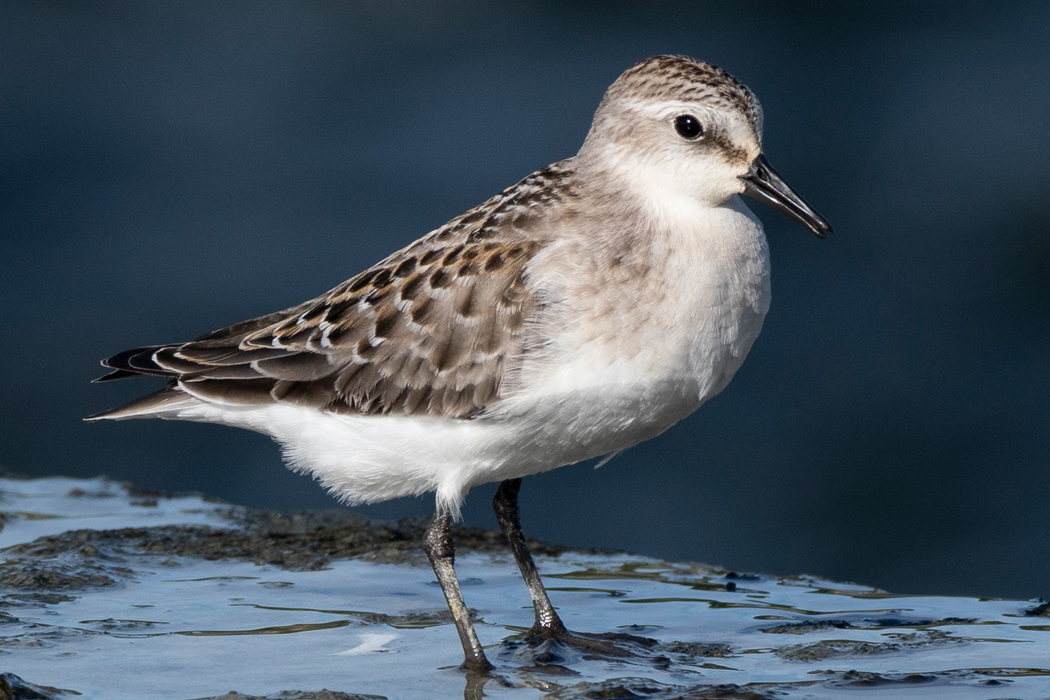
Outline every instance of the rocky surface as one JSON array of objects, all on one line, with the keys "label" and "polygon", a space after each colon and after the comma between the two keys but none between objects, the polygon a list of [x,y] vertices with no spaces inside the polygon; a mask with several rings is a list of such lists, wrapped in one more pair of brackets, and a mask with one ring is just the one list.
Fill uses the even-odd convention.
[{"label": "rocky surface", "polygon": [[498,533],[464,527],[455,531],[463,590],[496,670],[490,677],[470,676],[457,669],[462,654],[444,602],[419,546],[425,520],[372,523],[346,510],[280,513],[233,507],[194,495],[146,493],[105,479],[0,480],[0,548],[0,698],[122,698],[333,700],[360,698],[506,697],[562,699],[620,697],[667,699],[857,698],[857,691],[882,698],[1050,698],[1050,628],[1046,603],[895,595],[870,588],[806,578],[738,574],[700,565],[670,563],[614,552],[578,551],[532,541],[552,599],[576,631],[626,633],[652,642],[623,644],[630,656],[607,658],[548,643],[533,647],[522,638],[532,618],[527,594]]}]

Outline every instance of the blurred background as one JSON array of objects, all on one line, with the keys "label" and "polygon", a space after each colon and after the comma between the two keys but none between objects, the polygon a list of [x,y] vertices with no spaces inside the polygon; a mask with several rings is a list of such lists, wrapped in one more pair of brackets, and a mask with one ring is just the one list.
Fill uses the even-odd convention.
[{"label": "blurred background", "polygon": [[[336,506],[316,484],[283,468],[276,447],[264,436],[212,426],[152,420],[86,425],[80,418],[161,387],[146,380],[91,386],[100,358],[133,346],[186,339],[317,295],[538,168],[576,153],[605,87],[635,61],[657,53],[685,53],[723,67],[753,88],[766,108],[765,150],[776,169],[836,227],[826,242],[763,205],[748,202],[765,223],[773,258],[773,308],[749,359],[725,393],[658,439],[630,450],[598,471],[582,464],[525,480],[521,506],[526,533],[562,544],[605,547],[778,574],[817,574],[903,592],[1050,598],[1050,4],[1043,2],[731,2],[255,2],[0,2],[0,467],[25,475],[108,475],[148,489],[197,490],[245,505],[286,509]],[[431,512],[431,497],[361,508],[367,516],[388,519]],[[491,486],[472,491],[465,512],[467,523],[492,527]]]}]

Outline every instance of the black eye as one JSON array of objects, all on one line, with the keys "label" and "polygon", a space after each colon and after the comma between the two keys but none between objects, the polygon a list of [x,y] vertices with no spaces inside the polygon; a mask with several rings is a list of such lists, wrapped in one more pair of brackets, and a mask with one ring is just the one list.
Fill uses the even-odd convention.
[{"label": "black eye", "polygon": [[694,115],[685,114],[675,118],[674,123],[675,129],[678,134],[685,139],[690,140],[694,140],[700,137],[703,133],[703,128],[699,120]]}]

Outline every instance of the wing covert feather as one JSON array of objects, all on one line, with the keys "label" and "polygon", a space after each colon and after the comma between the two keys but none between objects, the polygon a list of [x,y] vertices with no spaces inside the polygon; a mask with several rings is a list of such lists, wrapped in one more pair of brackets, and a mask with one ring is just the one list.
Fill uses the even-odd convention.
[{"label": "wing covert feather", "polygon": [[166,376],[185,391],[204,400],[241,405],[260,405],[277,401],[342,413],[422,415],[469,418],[497,401],[506,367],[522,352],[525,323],[541,311],[542,301],[527,289],[527,265],[551,238],[550,232],[534,225],[539,218],[550,222],[552,210],[574,196],[568,162],[547,167],[317,298],[283,311],[235,324],[184,344],[141,348],[120,354],[102,363],[116,370],[113,379],[134,373]]}]

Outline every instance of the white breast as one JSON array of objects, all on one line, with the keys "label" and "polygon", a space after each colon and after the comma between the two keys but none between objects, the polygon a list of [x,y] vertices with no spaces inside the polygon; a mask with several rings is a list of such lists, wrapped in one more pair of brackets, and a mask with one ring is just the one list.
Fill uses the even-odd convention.
[{"label": "white breast", "polygon": [[537,273],[553,301],[550,345],[522,370],[516,388],[491,419],[515,424],[517,441],[536,442],[520,452],[519,472],[532,473],[624,449],[661,433],[722,390],[736,372],[759,333],[770,301],[768,248],[761,226],[736,196],[723,207],[683,210],[663,241],[651,242],[661,264],[644,277],[611,274],[612,280],[581,266],[580,241],[565,242],[566,250],[553,245],[537,263]]}]

